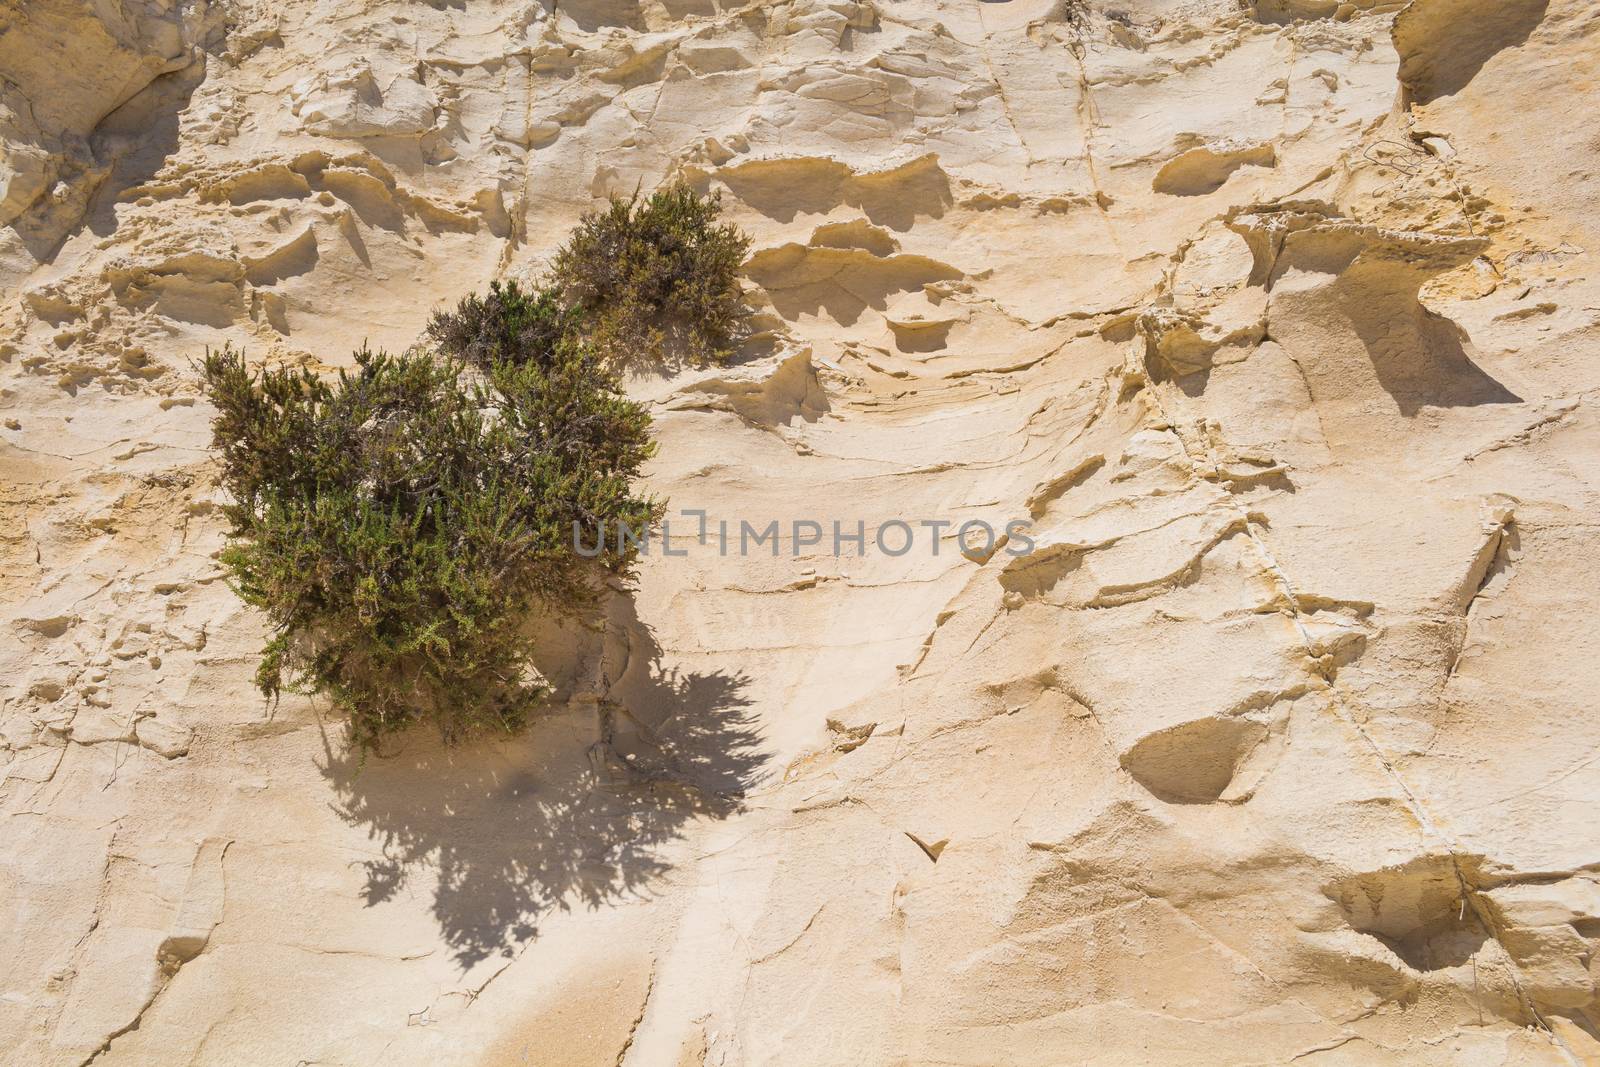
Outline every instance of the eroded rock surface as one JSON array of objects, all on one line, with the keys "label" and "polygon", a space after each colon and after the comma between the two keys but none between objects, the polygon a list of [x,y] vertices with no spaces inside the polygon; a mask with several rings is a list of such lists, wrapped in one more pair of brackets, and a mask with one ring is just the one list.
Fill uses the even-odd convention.
[{"label": "eroded rock surface", "polygon": [[[0,10],[0,797],[0,1045],[25,1064],[536,1064],[1583,1063],[1600,1061],[1599,644],[1588,612],[1599,599],[1600,152],[1591,121],[1600,14],[1587,0],[1090,0],[867,0],[401,3],[396,0],[2,0]],[[713,192],[755,240],[748,267],[757,330],[733,366],[635,378],[658,420],[651,488],[716,520],[780,521],[779,552],[653,554],[598,633],[552,633],[540,658],[560,700],[524,739],[445,752],[424,735],[362,765],[309,700],[265,708],[250,683],[262,626],[222,581],[217,487],[192,357],[228,340],[259,358],[340,367],[357,344],[407,345],[430,313],[497,276],[535,273],[583,210],[677,176]],[[951,521],[906,555],[832,553],[830,526]],[[956,525],[1031,518],[1034,553],[961,550]],[[794,549],[794,520],[816,521],[825,539]]]}]

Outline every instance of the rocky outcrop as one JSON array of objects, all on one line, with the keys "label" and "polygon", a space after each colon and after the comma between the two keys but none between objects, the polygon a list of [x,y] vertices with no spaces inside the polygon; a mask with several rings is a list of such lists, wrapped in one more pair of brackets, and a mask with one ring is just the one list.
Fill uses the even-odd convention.
[{"label": "rocky outcrop", "polygon": [[[29,0],[0,7],[0,811],[0,1038],[17,1063],[787,1064],[1147,1062],[1584,1063],[1599,1057],[1600,841],[1589,815],[1600,792],[1591,603],[1599,596],[1595,384],[1600,182],[1580,75],[1600,61],[1600,18],[1587,3],[865,0],[395,3]],[[750,235],[750,335],[730,365],[632,377],[657,419],[651,490],[671,500],[670,532],[593,629],[546,632],[537,661],[556,697],[525,738],[446,751],[425,734],[361,763],[315,700],[263,705],[251,682],[262,624],[221,581],[222,519],[193,357],[229,341],[258,358],[332,370],[359,344],[409,345],[432,312],[498,276],[534,276],[583,210],[674,177],[713,193]]]},{"label": "rocky outcrop", "polygon": [[56,244],[79,222],[92,196],[133,148],[118,136],[145,123],[161,123],[160,113],[204,75],[204,44],[217,40],[222,15],[205,0],[123,0],[93,5],[42,0],[0,6],[0,224],[7,228],[0,240],[0,273],[10,284],[37,261],[48,259]]}]

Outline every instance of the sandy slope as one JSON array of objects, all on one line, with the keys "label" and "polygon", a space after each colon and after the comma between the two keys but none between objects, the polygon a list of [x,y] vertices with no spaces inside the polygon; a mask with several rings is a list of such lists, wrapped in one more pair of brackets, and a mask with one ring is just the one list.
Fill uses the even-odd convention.
[{"label": "sandy slope", "polygon": [[[1587,0],[1092,0],[808,0],[737,7],[720,0],[356,0],[0,0],[0,804],[0,1045],[15,1064],[579,1064],[1600,1063],[1600,718],[1597,418],[1600,14]],[[191,357],[228,339],[267,357],[339,366],[359,341],[403,347],[435,309],[498,275],[534,273],[582,210],[676,175],[715,191],[756,241],[748,267],[762,332],[734,367],[637,378],[662,442],[650,481],[678,507],[785,529],[778,553],[653,555],[600,634],[553,633],[540,660],[564,702],[521,741],[444,753],[426,735],[360,767],[308,701],[265,709],[249,683],[262,628],[219,579],[217,493]],[[1005,521],[1032,519],[1033,555],[963,556],[950,527],[901,556],[793,546],[793,521]]]}]

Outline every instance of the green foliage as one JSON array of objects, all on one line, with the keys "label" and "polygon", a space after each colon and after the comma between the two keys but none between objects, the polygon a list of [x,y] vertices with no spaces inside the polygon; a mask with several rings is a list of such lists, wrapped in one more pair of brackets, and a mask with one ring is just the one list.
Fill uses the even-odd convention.
[{"label": "green foliage", "polygon": [[[630,577],[638,548],[613,535],[619,523],[642,532],[658,519],[661,505],[631,488],[652,449],[647,411],[623,397],[614,369],[632,363],[719,360],[729,355],[746,316],[737,276],[750,240],[733,226],[719,225],[720,203],[681,184],[586,217],[557,257],[548,283],[532,292],[500,282],[429,322],[427,347],[396,356],[362,349],[355,369],[328,380],[304,370],[252,370],[232,347],[206,355],[202,369],[230,504],[230,542],[222,558],[241,597],[267,614],[273,628],[256,679],[270,697],[286,689],[325,694],[349,717],[353,743],[366,750],[417,720],[432,720],[449,742],[486,730],[515,731],[543,695],[528,670],[530,621],[536,614],[581,615],[595,605],[609,576]],[[594,560],[576,554],[579,541],[604,546]]]},{"label": "green foliage", "polygon": [[681,182],[640,201],[637,195],[627,200],[613,198],[607,210],[586,215],[554,260],[552,271],[554,288],[585,314],[585,328],[595,344],[621,365],[705,363],[727,359],[747,316],[737,276],[751,240],[733,225],[718,225],[720,197],[702,197]]},{"label": "green foliage", "polygon": [[610,537],[598,559],[586,559],[573,552],[575,522],[587,547],[620,521],[642,531],[659,518],[659,503],[634,494],[631,484],[651,452],[648,412],[626,399],[594,350],[572,337],[563,324],[565,313],[545,296],[495,286],[484,301],[468,300],[454,316],[437,317],[431,332],[441,351],[356,352],[357,367],[329,381],[304,370],[251,371],[231,347],[207,354],[203,366],[205,388],[217,411],[213,431],[229,493],[230,544],[222,557],[243,600],[267,613],[273,629],[256,678],[263,691],[325,692],[349,718],[353,743],[364,749],[418,720],[434,721],[447,741],[521,727],[541,694],[527,669],[530,615],[578,615],[597,601],[607,575],[630,576],[637,550]]},{"label": "green foliage", "polygon": [[582,313],[567,304],[555,288],[547,287],[525,294],[515,280],[504,283],[492,281],[486,298],[472,293],[460,302],[455,312],[435,313],[427,328],[427,337],[440,349],[485,371],[499,362],[547,364],[567,338],[577,338],[582,332]]}]

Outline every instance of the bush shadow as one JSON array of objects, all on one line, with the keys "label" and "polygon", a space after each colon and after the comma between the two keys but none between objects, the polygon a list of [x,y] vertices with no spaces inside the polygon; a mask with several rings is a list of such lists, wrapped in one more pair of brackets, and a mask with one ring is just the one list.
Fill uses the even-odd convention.
[{"label": "bush shadow", "polygon": [[406,735],[398,752],[381,756],[329,749],[324,767],[341,819],[365,830],[381,851],[381,858],[365,861],[364,902],[370,907],[409,893],[432,893],[432,914],[463,971],[493,956],[511,956],[538,934],[542,917],[580,907],[590,909],[646,894],[672,867],[662,852],[696,820],[726,818],[740,811],[764,760],[742,674],[665,669],[649,631],[635,620],[630,631],[629,672],[638,674],[625,700],[575,701],[553,708],[519,738],[448,749],[423,728]]}]

